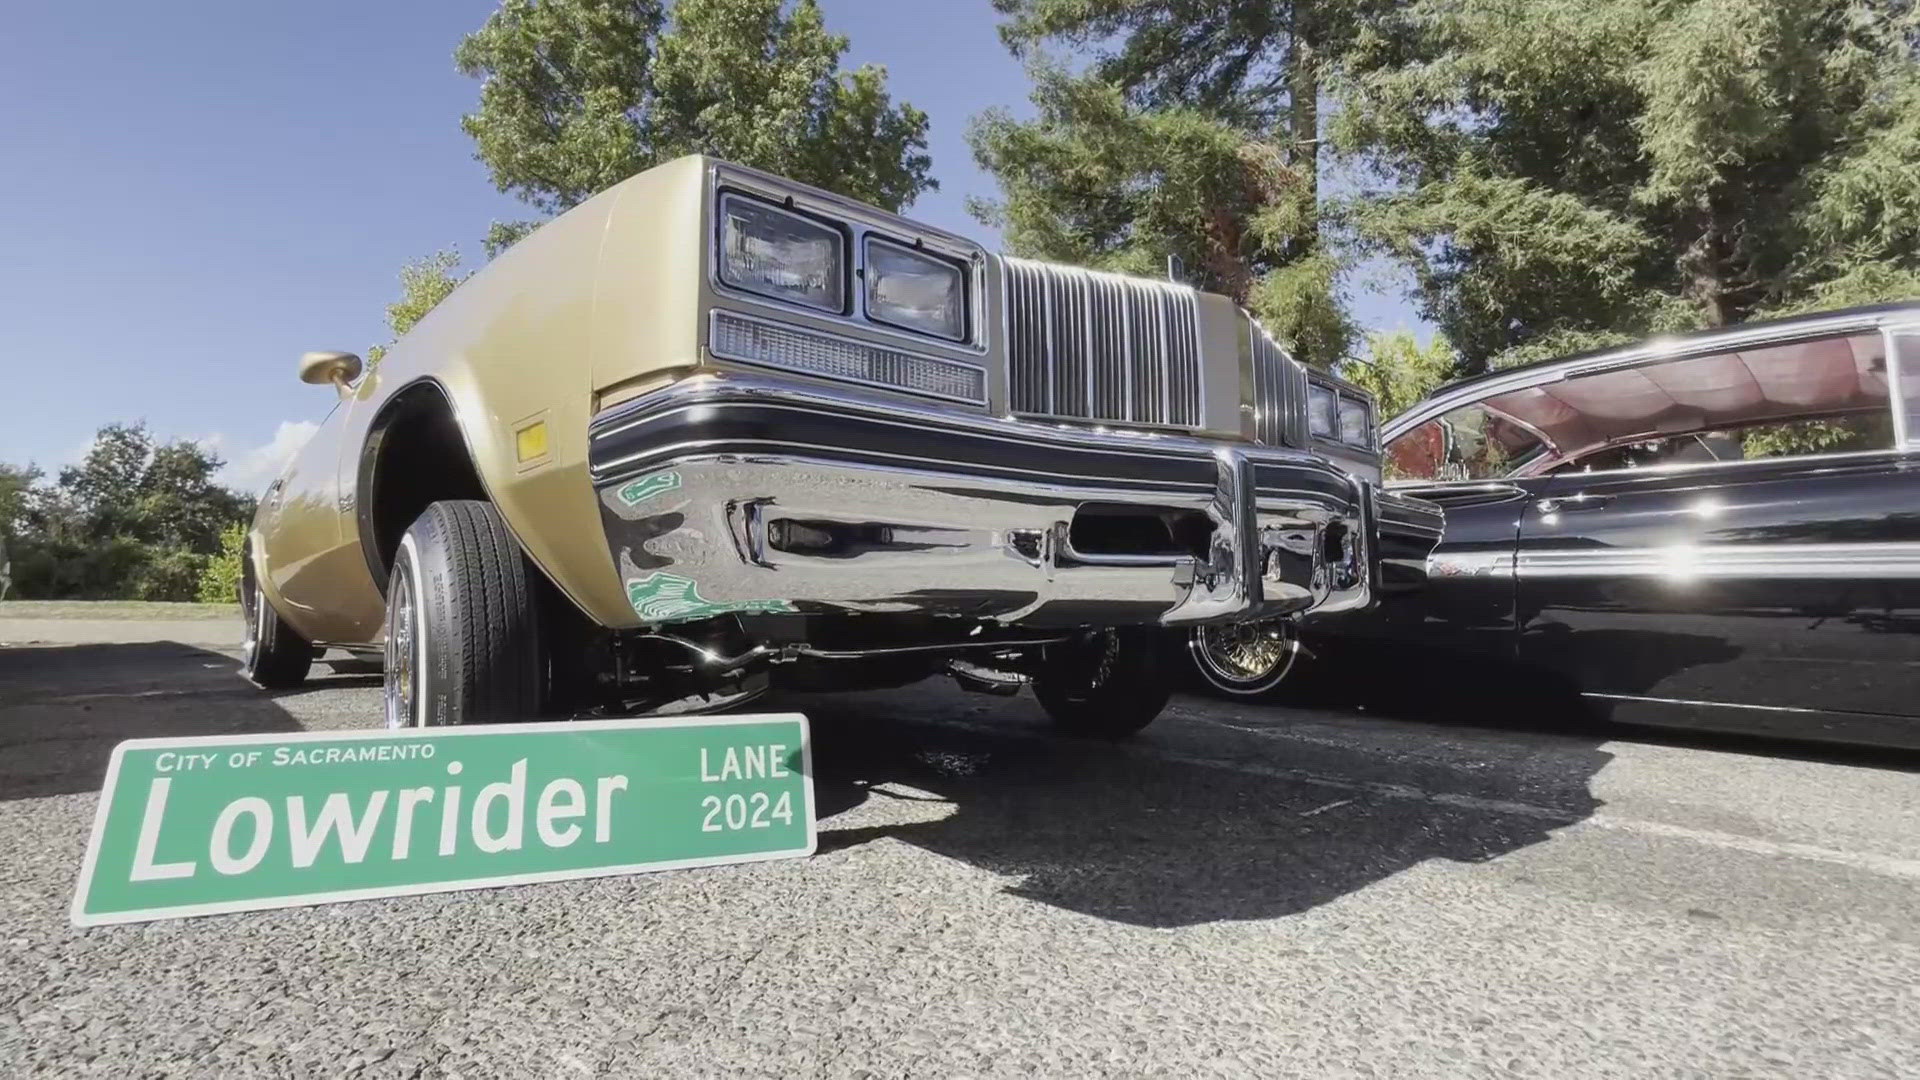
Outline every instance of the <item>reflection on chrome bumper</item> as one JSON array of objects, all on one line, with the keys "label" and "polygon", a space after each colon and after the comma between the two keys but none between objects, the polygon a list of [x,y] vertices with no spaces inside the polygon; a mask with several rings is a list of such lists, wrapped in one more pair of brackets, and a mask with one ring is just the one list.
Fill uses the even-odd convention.
[{"label": "reflection on chrome bumper", "polygon": [[[1383,503],[1396,520],[1421,519],[1420,503],[1383,495],[1322,459],[1298,452],[1150,433],[1091,431],[942,411],[773,379],[702,377],[685,381],[601,416],[593,425],[590,461],[608,540],[640,624],[682,621],[726,613],[932,613],[1032,626],[1183,624],[1365,607],[1379,584],[1375,506]],[[1074,517],[1090,504],[1122,512],[1167,513],[1205,524],[1187,552],[1097,553],[1075,550]]]}]

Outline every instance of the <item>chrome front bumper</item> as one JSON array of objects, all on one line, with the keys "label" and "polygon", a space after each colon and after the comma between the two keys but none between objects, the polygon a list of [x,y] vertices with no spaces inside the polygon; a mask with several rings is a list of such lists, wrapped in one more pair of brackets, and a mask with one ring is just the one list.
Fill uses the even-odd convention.
[{"label": "chrome front bumper", "polygon": [[[732,613],[938,613],[1024,626],[1184,625],[1366,607],[1382,582],[1380,520],[1425,522],[1438,540],[1438,511],[1363,483],[1321,458],[1293,451],[1154,433],[1101,431],[982,417],[768,378],[701,376],[608,411],[593,423],[589,461],[608,542],[640,626]],[[1088,505],[1203,514],[1211,532],[1192,554],[1096,554],[1074,550],[1074,515]],[[1403,563],[1420,539],[1396,535],[1383,546]]]}]

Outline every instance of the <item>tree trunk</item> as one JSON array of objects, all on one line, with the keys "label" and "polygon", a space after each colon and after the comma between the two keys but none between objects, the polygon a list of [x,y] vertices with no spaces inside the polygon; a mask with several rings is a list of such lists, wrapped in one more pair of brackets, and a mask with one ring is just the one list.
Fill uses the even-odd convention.
[{"label": "tree trunk", "polygon": [[1215,208],[1209,213],[1208,248],[1204,256],[1207,269],[1214,280],[1218,282],[1217,289],[1243,307],[1247,302],[1252,282],[1251,271],[1241,251],[1244,237],[1240,222],[1223,209]]},{"label": "tree trunk", "polygon": [[1718,214],[1710,201],[1704,200],[1699,217],[1699,234],[1680,256],[1680,268],[1688,279],[1686,290],[1700,307],[1707,326],[1716,327],[1727,325],[1729,320],[1725,274],[1722,226]]},{"label": "tree trunk", "polygon": [[1288,163],[1293,166],[1303,185],[1303,203],[1307,211],[1298,238],[1296,256],[1310,254],[1318,247],[1319,231],[1317,208],[1318,186],[1318,94],[1320,57],[1316,45],[1318,37],[1309,9],[1312,5],[1295,3],[1292,9],[1292,37],[1287,73],[1289,96],[1289,146]]}]

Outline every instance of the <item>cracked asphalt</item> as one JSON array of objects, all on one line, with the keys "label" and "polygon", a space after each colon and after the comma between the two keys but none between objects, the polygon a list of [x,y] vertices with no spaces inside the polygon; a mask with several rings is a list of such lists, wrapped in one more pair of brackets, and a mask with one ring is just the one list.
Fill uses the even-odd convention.
[{"label": "cracked asphalt", "polygon": [[1909,755],[1583,732],[1517,706],[1477,727],[1186,698],[1135,741],[1115,746],[1054,739],[1033,700],[974,697],[935,683],[868,695],[788,697],[765,705],[804,710],[814,721],[821,849],[810,859],[79,930],[65,916],[108,752],[123,737],[366,727],[378,717],[378,677],[324,674],[299,691],[267,696],[236,675],[237,628],[203,619],[156,623],[0,619],[0,779],[0,1074],[248,1076],[997,1075],[1898,1077],[1920,1072],[1920,761]]}]

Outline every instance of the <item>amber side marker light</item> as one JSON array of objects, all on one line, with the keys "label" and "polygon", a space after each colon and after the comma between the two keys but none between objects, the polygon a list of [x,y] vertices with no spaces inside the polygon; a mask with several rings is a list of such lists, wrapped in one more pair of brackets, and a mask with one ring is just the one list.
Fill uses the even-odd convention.
[{"label": "amber side marker light", "polygon": [[516,431],[516,455],[519,462],[524,463],[546,456],[549,448],[547,430],[544,421],[539,421]]}]

